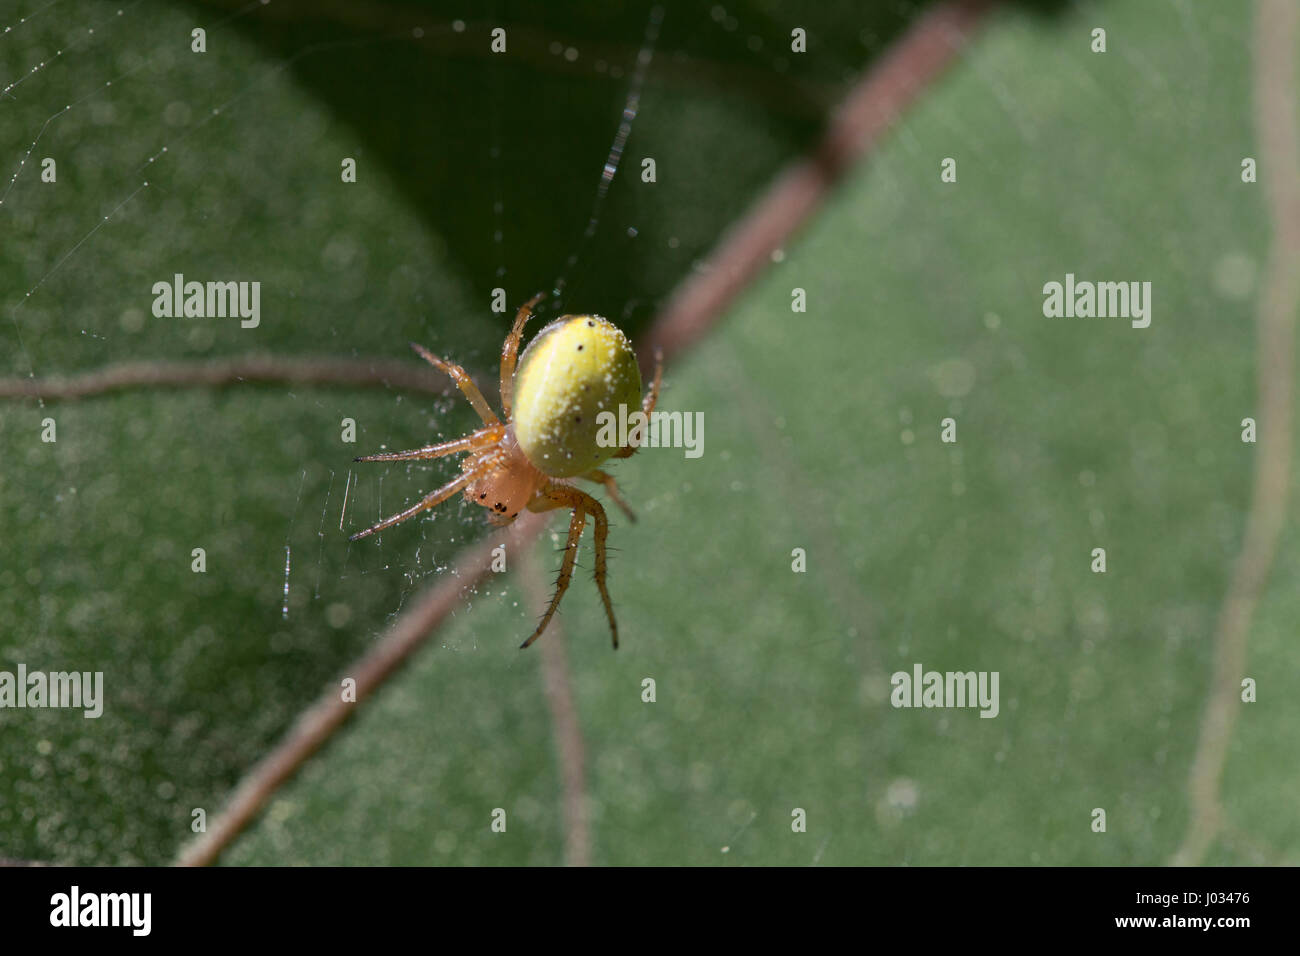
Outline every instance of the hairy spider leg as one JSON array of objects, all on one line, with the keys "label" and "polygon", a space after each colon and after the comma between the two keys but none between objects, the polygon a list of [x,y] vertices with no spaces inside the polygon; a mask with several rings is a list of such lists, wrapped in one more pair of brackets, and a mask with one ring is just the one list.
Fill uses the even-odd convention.
[{"label": "hairy spider leg", "polygon": [[[656,346],[654,351],[655,365],[655,374],[650,388],[643,399],[642,411],[647,421],[647,423],[657,403],[662,379],[663,365],[663,354],[662,349]],[[628,445],[618,450],[613,457],[620,458],[627,458],[633,456],[640,445]]]},{"label": "hairy spider leg", "polygon": [[507,422],[512,416],[514,378],[520,342],[525,324],[532,315],[532,309],[544,296],[545,292],[539,292],[521,306],[516,315],[512,328],[503,345],[500,370],[500,389],[502,408]]},{"label": "hairy spider leg", "polygon": [[482,428],[465,437],[406,451],[386,453],[357,457],[353,461],[362,462],[391,461],[426,459],[432,459],[467,451],[475,451],[499,442],[505,433],[505,425],[498,424]]},{"label": "hairy spider leg", "polygon": [[548,625],[570,583],[586,515],[591,514],[595,523],[595,579],[603,601],[611,631],[613,647],[618,648],[618,630],[606,584],[607,568],[606,543],[608,532],[608,522],[604,509],[596,499],[571,486],[550,482],[538,494],[543,499],[530,505],[530,510],[542,511],[565,507],[573,508],[566,548],[553,597],[536,630],[520,647],[525,648],[538,638]]},{"label": "hairy spider leg", "polygon": [[636,516],[619,492],[615,478],[603,470],[595,469],[577,477],[591,482],[603,485],[608,495],[632,522],[636,522]]},{"label": "hairy spider leg", "polygon": [[430,364],[449,375],[465,395],[486,425],[497,425],[501,423],[469,375],[460,366],[439,358],[417,343],[411,342],[410,347]]},{"label": "hairy spider leg", "polygon": [[380,522],[373,526],[351,536],[349,540],[355,541],[392,526],[436,506],[456,493],[472,482],[488,473],[497,462],[493,456],[485,456],[482,462],[472,469],[464,472],[459,476],[426,496],[413,506]]}]

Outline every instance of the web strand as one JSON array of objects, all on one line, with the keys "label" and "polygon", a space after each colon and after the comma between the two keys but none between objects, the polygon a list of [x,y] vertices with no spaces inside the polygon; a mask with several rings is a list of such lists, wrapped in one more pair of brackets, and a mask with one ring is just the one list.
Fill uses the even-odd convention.
[{"label": "web strand", "polygon": [[578,246],[566,261],[563,271],[555,281],[552,292],[552,306],[557,312],[561,308],[563,294],[567,286],[569,276],[587,249],[598,228],[600,216],[610,187],[620,165],[631,130],[639,110],[642,92],[664,16],[664,7],[656,5],[650,11],[644,36],[621,116],[621,120],[602,170],[588,222]]}]

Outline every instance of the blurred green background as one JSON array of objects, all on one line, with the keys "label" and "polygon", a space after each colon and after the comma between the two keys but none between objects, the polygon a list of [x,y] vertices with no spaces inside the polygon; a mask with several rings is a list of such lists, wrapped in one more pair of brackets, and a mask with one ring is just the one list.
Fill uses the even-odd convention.
[{"label": "blurred green background", "polygon": [[[1006,5],[700,346],[671,364],[661,408],[705,412],[705,456],[650,449],[614,468],[640,523],[613,514],[611,585],[624,643],[614,655],[594,587],[582,572],[560,610],[585,746],[594,862],[614,864],[1120,864],[1165,862],[1187,826],[1186,782],[1205,699],[1215,621],[1241,539],[1256,451],[1238,435],[1255,402],[1254,316],[1269,232],[1261,187],[1240,182],[1240,158],[1253,154],[1250,4],[1110,2],[1076,6]],[[581,239],[646,28],[649,3],[500,4],[486,12],[438,3],[29,3],[6,15],[0,46],[0,97],[0,351],[6,376],[69,374],[120,361],[268,354],[407,358],[414,338],[490,381],[508,318],[490,311],[491,289],[505,287],[512,306],[565,275],[564,307],[608,315],[635,335],[779,170],[815,143],[830,110],[924,4],[668,3],[625,156],[590,243]],[[73,402],[0,402],[0,668],[104,670],[108,703],[99,721],[66,711],[0,711],[0,857],[74,863],[167,863],[190,837],[191,808],[215,814],[240,778],[311,702],[486,530],[480,510],[460,503],[351,546],[345,537],[429,490],[452,466],[353,467],[353,455],[458,436],[473,424],[464,403],[387,390],[249,385],[216,390],[141,390]],[[565,859],[561,786],[538,653],[516,650],[541,609],[514,575],[486,585],[285,789],[223,859],[238,864],[554,864]],[[1226,825],[1210,863],[1296,863],[1299,846],[1295,619],[1296,530],[1290,522],[1249,645],[1261,702],[1242,709],[1225,778]],[[262,325],[152,317],[151,285],[173,275],[262,281]],[[1064,276],[1153,282],[1153,324],[1043,318],[1041,286]],[[918,662],[933,670],[998,670],[1002,713],[890,708],[889,674]],[[559,517],[536,550],[544,569],[558,567]],[[285,546],[293,555],[288,617],[282,616]],[[488,52],[491,27],[507,28],[507,54]],[[808,53],[788,52],[792,27],[808,30]],[[340,183],[342,157],[358,159],[358,183]],[[1092,548],[1107,548],[1108,573],[1089,573]],[[958,159],[958,183],[939,182],[942,158]],[[1108,53],[1088,50],[1093,27],[1108,29]],[[938,441],[945,416],[958,420],[958,444]],[[1091,808],[1107,808],[1108,833],[1091,833]],[[44,156],[57,159],[58,183],[39,181]],[[791,573],[791,549],[807,550],[808,573]],[[193,547],[207,550],[207,573],[190,572]],[[193,28],[206,29],[207,53],[189,52]],[[39,441],[43,418],[56,419],[58,442]],[[508,811],[507,834],[488,829],[496,807]],[[359,424],[355,446],[339,440],[346,417]],[[791,313],[794,287],[807,290],[808,312]],[[645,156],[657,160],[657,183],[638,177]],[[790,831],[794,807],[807,810],[807,833]]]}]

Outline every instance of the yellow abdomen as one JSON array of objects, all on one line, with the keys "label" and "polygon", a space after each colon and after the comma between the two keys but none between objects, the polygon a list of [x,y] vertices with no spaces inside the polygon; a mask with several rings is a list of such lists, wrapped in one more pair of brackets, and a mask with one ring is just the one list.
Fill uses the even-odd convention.
[{"label": "yellow abdomen", "polygon": [[616,442],[597,440],[618,434],[618,427],[602,429],[597,417],[603,412],[629,415],[640,408],[641,379],[635,355],[627,336],[607,319],[592,315],[563,316],[544,327],[524,351],[515,377],[513,421],[517,441],[532,465],[551,477],[574,477],[597,467],[617,451]]}]

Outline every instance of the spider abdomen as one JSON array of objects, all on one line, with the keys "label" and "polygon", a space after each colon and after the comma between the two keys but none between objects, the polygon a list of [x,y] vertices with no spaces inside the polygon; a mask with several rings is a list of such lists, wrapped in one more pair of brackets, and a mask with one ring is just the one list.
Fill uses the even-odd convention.
[{"label": "spider abdomen", "polygon": [[583,474],[599,466],[618,450],[616,442],[597,439],[616,433],[618,429],[602,428],[596,417],[605,410],[618,416],[621,404],[628,413],[640,408],[641,379],[635,355],[627,336],[610,321],[595,315],[564,316],[548,324],[532,341],[522,355],[515,380],[513,428],[520,448],[536,468],[548,476],[564,478]]}]

